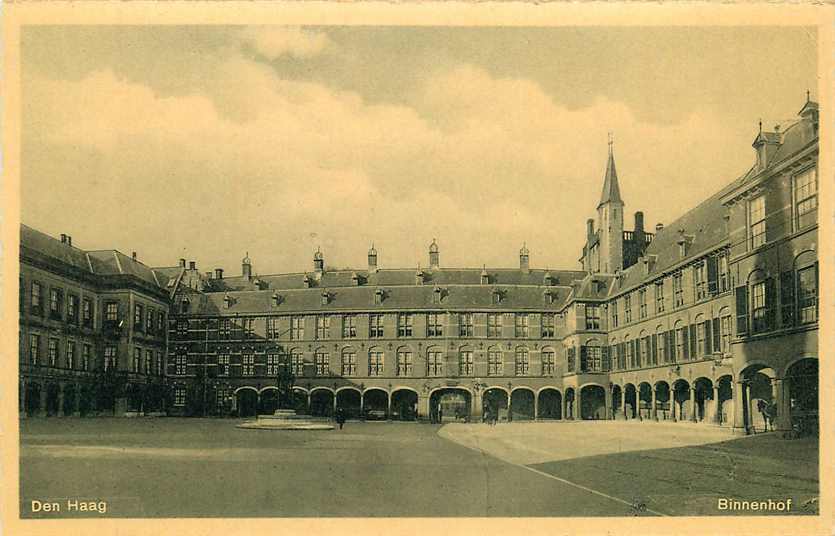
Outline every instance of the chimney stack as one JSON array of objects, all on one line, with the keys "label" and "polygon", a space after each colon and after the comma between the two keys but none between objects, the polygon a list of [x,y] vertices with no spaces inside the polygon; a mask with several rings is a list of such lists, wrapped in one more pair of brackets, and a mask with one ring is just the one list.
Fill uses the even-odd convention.
[{"label": "chimney stack", "polygon": [[68,246],[72,246],[72,237],[69,235],[67,235],[67,244]]},{"label": "chimney stack", "polygon": [[132,260],[135,261],[137,260],[137,255],[136,251],[132,251]]},{"label": "chimney stack", "polygon": [[218,279],[223,279],[223,269],[221,268],[216,268],[215,271],[215,278]]},{"label": "chimney stack", "polygon": [[67,235],[62,233],[60,236],[61,242],[62,243],[66,244],[67,240]]},{"label": "chimney stack", "polygon": [[323,255],[320,249],[317,246],[317,250],[314,254],[313,263],[314,267],[314,271],[317,277],[321,277],[324,270],[324,262]]},{"label": "chimney stack", "polygon": [[189,261],[189,270],[196,270],[196,261]]},{"label": "chimney stack", "polygon": [[186,259],[182,258],[180,258],[179,261],[179,265],[181,268],[185,268],[186,266]]},{"label": "chimney stack", "polygon": [[592,241],[591,240],[594,235],[594,219],[589,218],[588,220],[587,218],[587,235],[588,241]]},{"label": "chimney stack", "polygon": [[634,216],[634,222],[635,220],[634,229],[637,235],[638,231],[643,235],[644,229],[644,215],[642,211],[637,211]]},{"label": "chimney stack", "polygon": [[665,226],[661,223],[657,223],[655,227],[655,232],[658,233],[662,231],[664,227]]}]

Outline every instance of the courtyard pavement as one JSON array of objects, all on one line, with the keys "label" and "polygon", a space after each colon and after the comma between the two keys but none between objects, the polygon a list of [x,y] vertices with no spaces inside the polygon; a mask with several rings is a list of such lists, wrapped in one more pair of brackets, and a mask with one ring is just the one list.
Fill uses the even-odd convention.
[{"label": "courtyard pavement", "polygon": [[21,424],[21,514],[25,517],[54,517],[30,513],[31,500],[61,500],[71,498],[108,501],[107,517],[296,517],[595,516],[716,514],[716,496],[741,496],[752,490],[784,493],[803,501],[817,496],[817,441],[782,441],[767,435],[736,440],[715,430],[689,430],[687,424],[671,431],[655,423],[516,423],[497,426],[454,424],[444,426],[410,423],[348,423],[343,431],[278,431],[237,429],[238,420],[161,418],[155,419],[30,419]]}]

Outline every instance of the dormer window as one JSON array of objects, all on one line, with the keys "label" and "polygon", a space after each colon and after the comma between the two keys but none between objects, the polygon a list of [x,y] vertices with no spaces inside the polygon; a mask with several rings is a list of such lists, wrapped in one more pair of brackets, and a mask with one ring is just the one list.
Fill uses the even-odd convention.
[{"label": "dormer window", "polygon": [[544,298],[547,304],[554,304],[556,301],[557,296],[556,292],[550,291],[545,291],[544,294]]},{"label": "dormer window", "polygon": [[224,307],[228,309],[229,308],[230,308],[233,302],[233,298],[227,294],[225,294],[224,297]]},{"label": "dormer window", "polygon": [[374,298],[374,302],[377,306],[383,302],[384,295],[384,291],[381,289],[377,289],[375,291]]},{"label": "dormer window", "polygon": [[490,281],[489,275],[485,266],[481,272],[480,277],[480,281],[481,285],[488,285]]},{"label": "dormer window", "polygon": [[281,301],[281,296],[276,292],[274,292],[271,297],[271,302],[272,306],[276,307],[276,306],[280,305]]},{"label": "dormer window", "polygon": [[311,288],[311,281],[308,275],[306,273],[303,278],[303,284],[304,288]]},{"label": "dormer window", "polygon": [[501,303],[503,298],[503,294],[501,290],[499,289],[494,289],[492,293],[493,303],[495,304],[499,304]]},{"label": "dormer window", "polygon": [[352,272],[351,277],[352,285],[354,286],[358,286],[359,284],[359,277],[357,273],[356,272]]},{"label": "dormer window", "polygon": [[441,302],[442,294],[442,290],[441,288],[436,286],[433,291],[433,297],[434,303],[438,304]]},{"label": "dormer window", "polygon": [[189,312],[190,304],[189,300],[185,297],[181,302],[181,313],[185,313]]},{"label": "dormer window", "polygon": [[326,305],[329,303],[330,297],[329,293],[327,291],[323,291],[321,294],[321,303],[322,305]]}]

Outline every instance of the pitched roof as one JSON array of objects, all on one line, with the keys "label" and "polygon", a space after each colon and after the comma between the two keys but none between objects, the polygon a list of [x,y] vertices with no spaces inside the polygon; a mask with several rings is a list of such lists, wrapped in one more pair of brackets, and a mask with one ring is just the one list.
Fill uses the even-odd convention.
[{"label": "pitched roof", "polygon": [[94,269],[87,257],[86,252],[74,246],[68,245],[53,237],[23,224],[20,225],[20,246],[37,252],[45,256],[84,271],[93,273]]},{"label": "pitched roof", "polygon": [[618,203],[623,203],[620,194],[618,181],[614,158],[612,149],[610,144],[609,153],[601,198],[600,202],[598,206],[611,202]]}]

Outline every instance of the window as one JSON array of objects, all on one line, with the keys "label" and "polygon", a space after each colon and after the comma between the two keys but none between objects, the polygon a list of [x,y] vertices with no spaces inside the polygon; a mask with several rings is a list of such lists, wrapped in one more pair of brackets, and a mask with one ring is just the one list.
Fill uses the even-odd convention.
[{"label": "window", "polygon": [[749,226],[750,232],[751,248],[754,249],[764,244],[766,241],[765,206],[765,200],[764,196],[759,196],[749,202]]},{"label": "window", "polygon": [[330,316],[322,315],[316,317],[317,339],[321,340],[330,338]]},{"label": "window", "polygon": [[397,319],[398,323],[398,337],[413,337],[413,314],[399,314]]},{"label": "window", "polygon": [[[219,322],[219,337],[222,339],[229,339],[231,335],[231,319],[221,319]],[[178,327],[180,322],[182,322],[178,320]]]},{"label": "window", "polygon": [[488,376],[503,376],[503,359],[501,350],[494,347],[488,351]]},{"label": "window", "polygon": [[316,374],[318,376],[326,376],[330,375],[329,354],[326,350],[320,349],[315,352],[314,358]]},{"label": "window", "polygon": [[42,315],[43,311],[42,309],[41,292],[41,287],[40,283],[33,281],[31,285],[32,290],[31,295],[31,313],[38,315]]},{"label": "window", "polygon": [[520,338],[529,338],[529,318],[528,314],[524,313],[516,313],[515,318],[515,337]]},{"label": "window", "polygon": [[39,365],[40,347],[40,335],[36,334],[30,334],[30,344],[29,348],[30,358],[30,363],[33,365]]},{"label": "window", "polygon": [[109,322],[116,322],[118,319],[118,302],[107,302],[105,305],[105,320]]},{"label": "window", "polygon": [[638,293],[639,297],[639,318],[643,319],[647,317],[646,288],[641,288]]},{"label": "window", "polygon": [[718,256],[718,268],[719,292],[725,292],[730,290],[730,282],[728,264],[728,254],[722,254]]},{"label": "window", "polygon": [[277,376],[279,371],[279,353],[268,353],[266,357],[266,375],[269,377]]},{"label": "window", "polygon": [[631,294],[624,295],[624,311],[625,321],[628,325],[632,320],[632,305]]},{"label": "window", "polygon": [[254,355],[250,353],[243,353],[242,356],[242,376],[254,376]]},{"label": "window", "polygon": [[373,350],[369,352],[369,376],[383,376],[384,360],[384,355],[382,351],[378,350]]},{"label": "window", "polygon": [[800,230],[817,223],[817,170],[812,168],[794,177],[794,192],[796,207],[795,211],[796,215],[796,229]]},{"label": "window", "polygon": [[[230,357],[228,353],[218,354],[218,376],[229,376],[230,368]],[[269,374],[269,364],[268,366],[268,376]],[[269,355],[268,360],[269,362]]]},{"label": "window", "polygon": [[88,298],[83,298],[82,303],[82,322],[83,326],[88,327],[92,327],[93,323],[93,308],[92,301]]},{"label": "window", "polygon": [[443,359],[442,352],[435,350],[429,350],[427,358],[427,362],[428,366],[427,375],[431,377],[436,377],[444,375]]},{"label": "window", "polygon": [[188,299],[184,298],[181,302],[181,306],[180,309],[181,313],[185,313],[189,312],[190,303]]},{"label": "window", "polygon": [[640,367],[649,364],[648,355],[648,338],[644,336],[639,339],[640,354],[637,362],[637,366]]},{"label": "window", "polygon": [[[600,307],[597,305],[587,304],[586,309],[586,329],[591,330],[596,330],[600,329]],[[627,323],[629,320],[629,314],[627,309]]]},{"label": "window", "polygon": [[356,325],[356,315],[344,315],[342,318],[342,337],[346,339],[349,338],[355,338],[357,334]]},{"label": "window", "polygon": [[149,308],[146,313],[146,332],[150,334],[154,333],[154,311]]},{"label": "window", "polygon": [[518,376],[524,376],[528,375],[529,371],[529,354],[528,349],[524,347],[516,348],[515,363],[515,374]]},{"label": "window", "polygon": [[187,337],[189,330],[189,321],[186,319],[178,319],[177,324],[177,332],[178,336],[183,337]]},{"label": "window", "polygon": [[352,350],[345,350],[342,354],[342,375],[350,377],[356,375],[357,370],[356,353]]},{"label": "window", "polygon": [[549,350],[543,350],[541,355],[542,365],[542,369],[541,374],[544,376],[549,376],[554,374],[555,366],[555,354],[553,350],[547,349]]},{"label": "window", "polygon": [[62,315],[62,292],[60,289],[56,289],[52,288],[54,289],[50,289],[50,318],[56,319],[60,319]]},{"label": "window", "polygon": [[625,351],[624,358],[625,362],[630,368],[634,368],[635,366],[634,345],[633,341],[629,340],[628,336],[624,336],[624,343]]},{"label": "window", "polygon": [[614,300],[611,304],[611,320],[612,328],[617,328],[619,324],[619,320],[618,301]]},{"label": "window", "polygon": [[443,323],[444,313],[429,313],[427,320],[427,337],[443,337]]},{"label": "window", "polygon": [[602,361],[602,348],[598,346],[587,346],[582,348],[585,350],[586,357],[585,368],[581,371],[588,372],[603,372]]},{"label": "window", "polygon": [[73,324],[78,324],[78,297],[70,294],[67,301],[67,321]]},{"label": "window", "polygon": [[152,374],[153,370],[153,350],[147,349],[145,354],[144,373],[148,375]]},{"label": "window", "polygon": [[817,322],[818,291],[817,272],[817,265],[808,267],[797,271],[798,289],[799,316],[801,324]]},{"label": "window", "polygon": [[488,332],[488,338],[497,338],[501,337],[502,327],[502,317],[500,313],[488,313],[488,322],[487,326]]},{"label": "window", "polygon": [[375,291],[374,299],[374,303],[377,305],[381,304],[383,300],[383,292],[380,288]]},{"label": "window", "polygon": [[291,329],[290,336],[291,340],[302,340],[304,337],[304,317],[298,316],[292,316],[291,319]]},{"label": "window", "polygon": [[165,327],[165,313],[164,311],[160,311],[157,318],[158,326],[158,330],[160,334],[164,333]]},{"label": "window", "polygon": [[81,366],[82,371],[90,371],[90,360],[92,352],[92,347],[88,344],[84,344],[82,347]]},{"label": "window", "polygon": [[162,352],[158,351],[156,353],[156,375],[161,376],[163,375],[163,357]]},{"label": "window", "polygon": [[697,319],[696,328],[696,356],[692,356],[695,358],[699,356],[706,356],[706,349],[705,342],[706,334],[705,323]]},{"label": "window", "polygon": [[67,341],[67,347],[66,354],[67,368],[72,370],[76,368],[75,355],[76,357],[76,343],[73,341]]},{"label": "window", "polygon": [[178,353],[175,358],[175,375],[186,375],[187,371],[187,355],[184,349],[180,349]]},{"label": "window", "polygon": [[278,318],[274,317],[268,317],[266,320],[266,332],[267,338],[271,339],[275,339],[279,337],[279,325]]},{"label": "window", "polygon": [[730,352],[731,330],[731,315],[726,315],[721,318],[721,347],[723,352],[728,353]]},{"label": "window", "polygon": [[676,308],[684,304],[683,281],[681,272],[678,272],[673,275],[673,283],[674,303]]},{"label": "window", "polygon": [[684,358],[685,354],[686,341],[685,340],[686,327],[680,327],[675,330],[675,349],[676,347],[675,355],[678,360],[682,360]]},{"label": "window", "polygon": [[706,261],[701,261],[693,266],[693,271],[694,275],[695,295],[697,301],[705,299],[708,295],[708,289],[706,267]]},{"label": "window", "polygon": [[550,313],[543,313],[541,316],[541,337],[547,339],[554,338],[555,334],[555,321],[554,314]]},{"label": "window", "polygon": [[664,305],[664,291],[663,280],[655,282],[654,288],[655,290],[655,305],[657,314],[664,312],[665,308]]},{"label": "window", "polygon": [[109,370],[118,370],[117,354],[117,350],[115,346],[106,346],[104,349],[103,369],[105,372]]},{"label": "window", "polygon": [[144,327],[143,324],[143,306],[140,304],[135,304],[134,311],[134,330],[142,331]]},{"label": "window", "polygon": [[179,387],[175,387],[174,394],[174,406],[185,406],[186,391],[185,387]]},{"label": "window", "polygon": [[380,338],[384,336],[384,319],[383,315],[379,314],[373,314],[369,316],[369,337],[374,338]]},{"label": "window", "polygon": [[656,332],[657,337],[658,353],[659,359],[663,360],[664,363],[670,363],[670,354],[668,346],[667,348],[668,337],[668,333],[661,330],[660,326]]},{"label": "window", "polygon": [[138,347],[134,348],[134,353],[132,363],[132,372],[137,373],[141,372],[141,362],[142,350]]},{"label": "window", "polygon": [[230,397],[230,389],[225,387],[218,387],[216,391],[216,405],[219,407],[223,407],[226,403],[226,402]]},{"label": "window", "polygon": [[472,337],[474,334],[474,317],[473,313],[459,313],[459,337]]},{"label": "window", "polygon": [[243,338],[254,338],[254,318],[245,318],[241,320],[242,327]]},{"label": "window", "polygon": [[767,311],[766,290],[765,282],[760,282],[753,285],[752,290],[752,303],[753,331],[756,333],[764,331],[767,329],[767,324],[766,315]]},{"label": "window", "polygon": [[291,352],[290,357],[291,373],[296,376],[303,376],[304,372],[304,363],[303,356],[300,350],[294,348]]},{"label": "window", "polygon": [[412,372],[413,364],[412,352],[406,349],[402,349],[398,351],[397,358],[397,376],[411,376]]},{"label": "window", "polygon": [[48,362],[50,367],[56,367],[58,362],[59,356],[58,339],[50,338],[48,342]]},{"label": "window", "polygon": [[473,360],[473,352],[468,350],[464,350],[459,352],[459,374],[463,376],[469,376],[473,374],[473,369],[474,365]]}]

